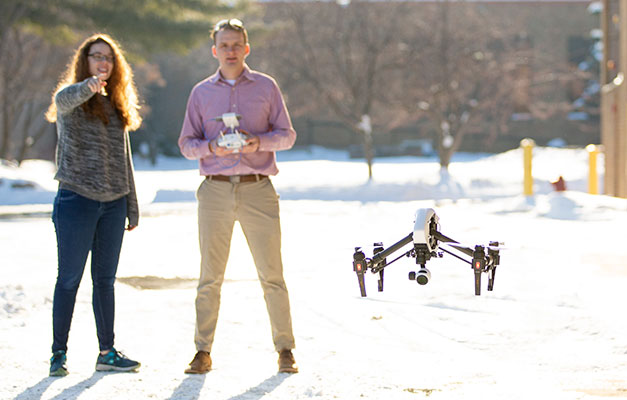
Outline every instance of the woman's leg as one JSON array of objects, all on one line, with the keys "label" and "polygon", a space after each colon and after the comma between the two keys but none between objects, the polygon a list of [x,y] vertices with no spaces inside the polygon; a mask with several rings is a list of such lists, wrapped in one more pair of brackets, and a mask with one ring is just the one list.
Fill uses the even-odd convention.
[{"label": "woman's leg", "polygon": [[93,287],[93,309],[96,322],[97,332],[100,350],[108,350],[114,347],[114,326],[115,306],[114,285],[122,243],[127,210],[126,197],[117,200],[101,204],[101,211],[93,241],[92,250],[91,271]]},{"label": "woman's leg", "polygon": [[52,352],[62,350],[67,351],[67,345],[77,291],[82,277],[87,257],[91,247],[97,220],[98,203],[83,197],[71,191],[60,189],[55,199],[52,217],[55,226],[58,248],[58,274],[53,297],[53,339]]}]

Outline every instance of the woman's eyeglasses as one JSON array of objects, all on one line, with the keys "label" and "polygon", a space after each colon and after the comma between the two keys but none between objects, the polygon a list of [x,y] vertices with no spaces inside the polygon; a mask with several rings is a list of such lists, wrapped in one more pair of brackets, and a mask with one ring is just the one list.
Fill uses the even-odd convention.
[{"label": "woman's eyeglasses", "polygon": [[92,57],[96,62],[108,61],[107,62],[112,64],[114,61],[114,57],[112,56],[107,56],[100,53],[91,53],[93,54],[88,54],[88,57]]}]

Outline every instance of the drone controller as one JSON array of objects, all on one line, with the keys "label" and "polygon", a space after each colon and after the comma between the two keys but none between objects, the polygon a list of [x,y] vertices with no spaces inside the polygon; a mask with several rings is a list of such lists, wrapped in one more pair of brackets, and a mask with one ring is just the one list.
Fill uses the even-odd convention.
[{"label": "drone controller", "polygon": [[[484,272],[488,277],[487,291],[493,291],[496,268],[500,264],[499,246],[503,243],[495,242],[490,242],[488,246],[477,245],[473,248],[467,247],[441,233],[439,219],[434,210],[430,209],[420,209],[416,212],[413,232],[396,243],[385,249],[381,243],[374,243],[373,258],[367,258],[360,247],[356,247],[353,256],[353,270],[357,275],[361,296],[366,298],[365,275],[368,270],[379,274],[378,291],[383,292],[384,269],[394,262],[405,256],[415,258],[419,269],[409,273],[409,279],[415,281],[420,285],[426,285],[431,279],[431,273],[426,267],[426,263],[432,258],[441,258],[446,253],[471,265],[474,277],[475,296],[481,294],[481,277]],[[412,248],[391,261],[386,261],[388,257],[409,243],[413,243]],[[467,259],[455,253],[456,252],[471,258]]]},{"label": "drone controller", "polygon": [[221,116],[214,119],[217,121],[222,121],[227,128],[226,132],[221,130],[220,135],[217,139],[217,145],[224,148],[231,150],[236,153],[247,144],[246,140],[249,136],[247,134],[243,133],[238,130],[240,115],[233,113],[225,113]]}]

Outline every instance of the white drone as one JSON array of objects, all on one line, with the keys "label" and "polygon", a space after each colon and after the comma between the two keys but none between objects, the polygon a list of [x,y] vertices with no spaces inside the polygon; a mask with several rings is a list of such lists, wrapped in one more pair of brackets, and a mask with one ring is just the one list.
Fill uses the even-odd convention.
[{"label": "white drone", "polygon": [[250,137],[246,134],[241,132],[236,128],[239,126],[239,120],[242,116],[235,113],[225,113],[221,116],[214,119],[217,121],[222,121],[227,129],[226,134],[224,131],[220,131],[220,135],[217,140],[217,145],[225,148],[231,150],[236,153],[240,151],[240,149],[246,145],[246,140]]},{"label": "white drone", "polygon": [[[421,265],[417,272],[413,271],[409,273],[409,280],[415,280],[420,286],[428,283],[431,277],[431,273],[426,267],[427,261],[433,257],[442,257],[446,253],[470,264],[474,272],[475,295],[480,295],[481,287],[481,273],[487,273],[488,277],[487,291],[493,291],[496,268],[500,264],[499,246],[503,243],[495,242],[490,242],[488,246],[476,245],[473,249],[462,245],[458,242],[440,233],[440,227],[439,218],[432,208],[417,209],[415,216],[414,229],[412,233],[386,249],[379,243],[374,244],[373,258],[367,258],[360,247],[356,247],[353,256],[353,269],[357,274],[361,295],[366,298],[365,279],[365,274],[369,268],[373,274],[379,272],[378,291],[383,291],[384,268],[401,258],[405,256],[416,258],[416,264]],[[387,263],[387,257],[413,241],[413,248]],[[471,258],[469,261],[451,250],[457,251]],[[439,246],[446,245],[449,249]]]}]

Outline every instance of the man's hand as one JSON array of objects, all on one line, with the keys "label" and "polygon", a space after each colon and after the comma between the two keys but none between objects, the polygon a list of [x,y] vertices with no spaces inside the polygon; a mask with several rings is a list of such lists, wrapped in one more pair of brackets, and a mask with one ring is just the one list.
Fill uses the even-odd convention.
[{"label": "man's hand", "polygon": [[259,149],[260,141],[260,140],[258,136],[254,136],[248,135],[249,137],[250,138],[246,140],[246,145],[241,149],[242,153],[251,153],[255,152]]},{"label": "man's hand", "polygon": [[228,149],[224,147],[218,146],[217,142],[217,138],[209,142],[209,151],[219,157],[222,157],[234,153],[234,149]]},{"label": "man's hand", "polygon": [[238,150],[234,149],[228,149],[224,147],[218,146],[217,142],[217,138],[209,142],[209,148],[212,153],[219,157],[220,157],[239,152],[244,153],[254,153],[259,149],[260,141],[259,137],[251,135],[245,131],[239,131],[249,137],[246,140],[246,144]]}]

